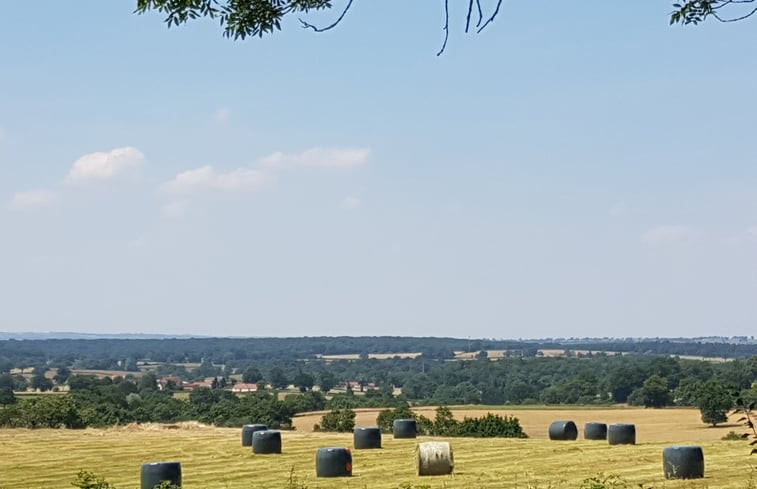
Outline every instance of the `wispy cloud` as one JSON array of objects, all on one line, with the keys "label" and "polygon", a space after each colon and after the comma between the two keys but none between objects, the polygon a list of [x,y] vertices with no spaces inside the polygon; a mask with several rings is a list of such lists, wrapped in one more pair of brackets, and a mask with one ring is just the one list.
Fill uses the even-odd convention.
[{"label": "wispy cloud", "polygon": [[264,157],[260,159],[260,164],[264,167],[274,169],[279,169],[299,167],[320,168],[348,168],[360,166],[366,162],[371,152],[370,148],[324,148],[316,147],[294,154],[289,154],[281,152],[277,152]]},{"label": "wispy cloud", "polygon": [[55,193],[51,191],[43,189],[36,189],[36,190],[16,192],[11,199],[10,204],[10,208],[17,210],[23,210],[33,208],[46,207],[54,204],[57,198]]},{"label": "wispy cloud", "polygon": [[107,152],[98,152],[87,154],[77,159],[64,181],[70,184],[79,184],[111,180],[119,177],[137,172],[142,166],[144,159],[142,152],[133,147],[120,147]]},{"label": "wispy cloud", "polygon": [[342,203],[342,207],[347,210],[354,210],[358,209],[361,205],[361,200],[358,198],[352,196],[348,196],[343,199]]},{"label": "wispy cloud", "polygon": [[649,245],[665,244],[685,242],[690,240],[697,235],[689,227],[682,225],[662,225],[650,229],[643,233],[641,239],[642,243]]},{"label": "wispy cloud", "polygon": [[199,168],[180,173],[170,181],[163,184],[162,189],[165,193],[176,195],[188,195],[213,191],[220,192],[247,192],[257,190],[269,179],[264,172],[254,169],[240,168],[227,172],[218,172],[211,166],[205,166]]}]

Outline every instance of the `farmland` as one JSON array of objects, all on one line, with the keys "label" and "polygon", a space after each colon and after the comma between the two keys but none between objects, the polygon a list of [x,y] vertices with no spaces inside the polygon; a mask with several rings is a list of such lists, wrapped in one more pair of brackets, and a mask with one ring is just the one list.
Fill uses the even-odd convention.
[{"label": "farmland", "polygon": [[[417,440],[395,440],[385,434],[383,450],[354,451],[354,477],[341,479],[316,479],[314,472],[314,455],[317,448],[325,446],[352,446],[352,434],[324,434],[299,431],[283,433],[284,454],[278,455],[255,455],[240,446],[240,429],[206,427],[193,423],[174,426],[149,425],[79,430],[0,430],[0,445],[4,451],[0,461],[1,487],[12,489],[67,488],[79,469],[91,470],[123,489],[138,488],[139,465],[148,461],[178,460],[182,462],[185,488],[286,488],[291,470],[307,488],[358,488],[395,489],[404,484],[450,489],[579,487],[584,479],[600,472],[622,476],[633,487],[697,488],[749,488],[757,477],[752,471],[746,443],[719,441],[723,430],[695,429],[692,417],[681,410],[552,410],[522,410],[514,413],[522,420],[532,438],[524,440],[452,438],[456,467],[454,475],[422,479],[415,475],[414,452],[417,442],[434,439],[422,436]],[[609,446],[604,442],[551,442],[545,439],[543,421],[571,418],[583,425],[580,416],[597,420],[638,422],[637,446]],[[663,481],[661,466],[661,450],[672,443],[696,443],[702,445],[706,459],[706,479],[698,481]]]}]

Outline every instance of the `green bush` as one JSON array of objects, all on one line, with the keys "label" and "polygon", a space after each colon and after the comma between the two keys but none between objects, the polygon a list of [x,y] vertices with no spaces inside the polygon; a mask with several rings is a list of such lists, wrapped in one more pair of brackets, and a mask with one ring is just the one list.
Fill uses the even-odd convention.
[{"label": "green bush", "polygon": [[314,431],[335,432],[348,432],[354,430],[356,413],[351,409],[337,409],[331,411],[323,416],[320,423],[314,426]]}]

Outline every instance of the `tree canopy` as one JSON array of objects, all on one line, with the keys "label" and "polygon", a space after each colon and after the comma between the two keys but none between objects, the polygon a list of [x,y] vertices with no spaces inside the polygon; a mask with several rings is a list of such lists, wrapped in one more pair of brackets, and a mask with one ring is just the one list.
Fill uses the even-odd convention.
[{"label": "tree canopy", "polygon": [[[136,13],[142,14],[152,10],[165,14],[165,23],[169,26],[177,26],[202,17],[217,20],[222,28],[224,36],[237,40],[249,37],[259,37],[280,30],[282,22],[288,15],[300,15],[334,8],[334,0],[137,0]],[[673,10],[670,14],[670,24],[697,24],[713,17],[721,22],[734,22],[746,19],[757,13],[757,7],[752,6],[757,0],[690,0],[672,4]],[[464,24],[465,33],[473,31],[480,34],[500,13],[504,0],[468,0]],[[343,6],[331,24],[319,27],[299,17],[301,27],[318,32],[327,31],[337,26],[345,17],[353,5],[354,0],[344,0]],[[437,55],[443,53],[447,44],[450,22],[449,0],[439,0],[439,8],[444,10],[443,43]]]}]

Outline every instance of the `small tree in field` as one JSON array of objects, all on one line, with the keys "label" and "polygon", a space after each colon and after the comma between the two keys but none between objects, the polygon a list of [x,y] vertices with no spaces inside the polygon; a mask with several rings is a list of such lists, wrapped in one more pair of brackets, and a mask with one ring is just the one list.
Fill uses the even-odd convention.
[{"label": "small tree in field", "polygon": [[314,427],[315,431],[338,432],[348,432],[354,430],[356,413],[351,409],[336,409],[328,413],[322,417],[321,422]]},{"label": "small tree in field", "polygon": [[725,385],[718,381],[714,380],[710,380],[702,385],[697,396],[697,405],[700,409],[702,421],[715,427],[718,423],[726,422],[728,412],[733,406],[733,399],[729,391]]}]

